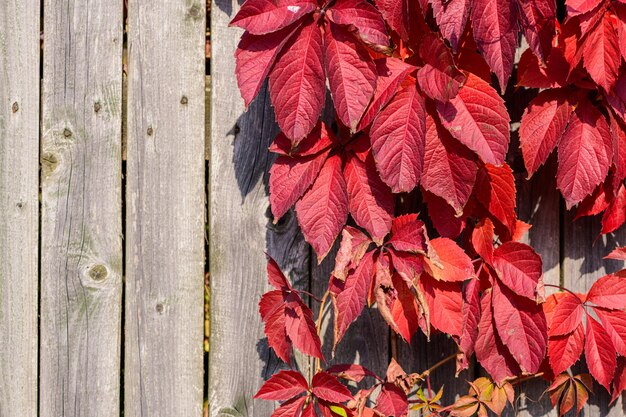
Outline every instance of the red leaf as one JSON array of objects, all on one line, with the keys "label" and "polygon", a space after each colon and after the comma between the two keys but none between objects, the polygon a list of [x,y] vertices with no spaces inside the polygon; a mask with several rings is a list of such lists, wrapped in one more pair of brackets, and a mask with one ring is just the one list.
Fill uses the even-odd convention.
[{"label": "red leaf", "polygon": [[499,384],[506,379],[511,378],[520,373],[519,367],[515,360],[504,345],[496,331],[493,320],[491,293],[485,293],[481,300],[481,318],[478,326],[479,332],[476,341],[475,351],[477,359],[485,370],[489,373],[495,382]]},{"label": "red leaf", "polygon": [[418,183],[422,174],[424,155],[426,129],[425,124],[425,104],[424,99],[413,84],[406,87],[399,91],[394,98],[378,115],[373,122],[370,132],[373,153],[380,176],[391,188],[394,193],[411,191]]},{"label": "red leaf", "polygon": [[520,22],[522,29],[531,49],[542,61],[546,60],[550,52],[553,38],[555,35],[556,9],[556,2],[553,0],[520,0],[519,2],[521,15]]},{"label": "red leaf", "polygon": [[408,0],[376,0],[376,6],[380,11],[385,20],[389,25],[391,29],[398,33],[402,39],[406,41],[409,36],[409,7]]},{"label": "red leaf", "polygon": [[610,392],[610,385],[614,375],[616,366],[616,351],[609,336],[600,323],[590,316],[587,316],[587,327],[585,349],[585,356],[588,368],[593,377]]},{"label": "red leaf", "polygon": [[405,393],[398,387],[390,383],[387,383],[382,386],[382,389],[376,401],[376,410],[386,416],[405,417],[408,412],[408,401]]},{"label": "red leaf", "polygon": [[584,199],[587,195],[591,194],[607,175],[612,160],[612,140],[606,120],[594,106],[587,102],[583,102],[578,105],[562,137],[558,151],[557,185],[566,201],[568,209]]},{"label": "red leaf", "polygon": [[353,398],[349,390],[332,375],[326,372],[318,372],[313,376],[312,383],[312,393],[318,398],[335,403],[347,401],[351,400]]},{"label": "red leaf", "polygon": [[334,346],[336,346],[342,338],[348,328],[359,316],[365,305],[367,295],[370,287],[373,274],[373,267],[374,261],[373,256],[373,252],[368,252],[363,258],[355,269],[347,276],[341,292],[333,296],[333,303],[335,318],[335,324],[334,335],[335,337]]},{"label": "red leaf", "polygon": [[601,2],[601,0],[566,0],[567,10],[568,15],[573,16],[580,14],[585,13],[597,7]]},{"label": "red leaf", "polygon": [[425,273],[419,278],[419,286],[428,305],[430,322],[437,329],[445,333],[455,336],[460,337],[463,329],[463,316],[462,312],[463,298],[461,288],[461,283],[437,281]]},{"label": "red leaf", "polygon": [[427,114],[426,119],[426,147],[424,157],[424,168],[422,176],[422,187],[428,191],[442,198],[453,207],[457,215],[461,214],[466,203],[472,192],[478,169],[477,162],[474,155],[463,145],[454,140],[448,131],[444,129],[436,119]]},{"label": "red leaf", "polygon": [[359,263],[365,254],[372,241],[361,231],[351,226],[347,226],[343,228],[341,244],[335,259],[335,267],[333,272],[333,276],[344,282],[350,269],[354,269]]},{"label": "red leaf", "polygon": [[365,43],[376,46],[389,47],[389,39],[386,32],[385,23],[380,13],[375,7],[363,0],[344,0],[335,2],[328,12],[329,19],[338,24],[350,26],[356,29],[360,37]]},{"label": "red leaf", "polygon": [[593,303],[598,306],[610,309],[622,310],[626,305],[626,279],[613,275],[607,275],[596,280],[588,292],[586,301]]},{"label": "red leaf", "polygon": [[365,110],[373,96],[376,84],[376,77],[375,66],[366,48],[344,27],[331,23],[326,28],[326,32],[324,40],[326,68],[331,93],[336,111],[340,120],[354,132]]},{"label": "red leaf", "polygon": [[268,256],[268,263],[267,267],[268,279],[269,283],[277,289],[282,290],[292,290],[291,286],[282,272],[280,268],[274,259]]},{"label": "red leaf", "polygon": [[626,358],[620,356],[617,361],[617,366],[613,383],[613,387],[611,403],[613,403],[621,394],[626,388]]},{"label": "red leaf", "polygon": [[305,417],[301,412],[305,402],[307,400],[307,396],[301,396],[303,397],[294,398],[290,400],[285,402],[279,407],[275,409],[271,416],[272,417]]},{"label": "red leaf", "polygon": [[264,36],[258,36],[247,33],[243,34],[237,48],[235,53],[236,65],[235,74],[237,78],[238,86],[246,107],[248,107],[260,90],[272,67],[278,55],[287,41],[291,39],[296,31],[295,27],[289,27],[280,31]]},{"label": "red leaf", "polygon": [[495,325],[502,340],[520,366],[522,370],[531,373],[537,372],[546,354],[547,340],[547,327],[546,318],[540,305],[520,297],[496,280],[493,291],[493,308]]},{"label": "red leaf", "polygon": [[465,226],[465,217],[456,217],[456,212],[445,200],[429,192],[425,191],[422,194],[424,200],[428,207],[428,212],[430,220],[437,231],[442,237],[455,238],[461,233]]},{"label": "red leaf", "polygon": [[295,347],[299,349],[302,353],[322,359],[323,357],[321,350],[321,342],[312,316],[312,312],[308,306],[307,307],[296,292],[292,292],[285,296],[285,326],[286,332]]},{"label": "red leaf", "polygon": [[463,290],[463,299],[461,312],[462,316],[462,327],[459,344],[459,348],[462,356],[457,366],[457,374],[464,369],[469,368],[469,359],[474,352],[476,342],[478,335],[481,310],[480,297],[480,281],[477,279],[472,279],[468,281]]},{"label": "red leaf", "polygon": [[613,198],[613,194],[611,191],[611,185],[607,180],[596,188],[592,194],[587,197],[577,206],[576,215],[574,219],[575,220],[585,216],[593,216],[602,213],[610,205]]},{"label": "red leaf", "polygon": [[370,155],[364,163],[355,156],[350,156],[344,168],[344,173],[348,189],[350,213],[358,225],[366,230],[375,242],[380,243],[390,230],[394,211],[394,197],[387,185],[383,183],[376,171],[373,159]]},{"label": "red leaf", "polygon": [[282,131],[295,145],[308,135],[317,123],[324,105],[325,93],[325,79],[323,61],[323,47],[322,36],[317,24],[308,18],[305,23],[289,41],[279,56],[269,78],[270,97],[275,110],[276,119]]},{"label": "red leaf", "polygon": [[274,290],[263,295],[260,301],[259,306],[262,321],[265,322],[264,332],[268,340],[268,344],[275,352],[280,359],[289,364],[292,350],[292,343],[286,332],[285,325],[285,310],[282,290]]},{"label": "red leaf", "polygon": [[437,102],[437,110],[445,127],[449,130],[452,135],[469,148],[478,154],[484,162],[498,165],[503,163],[508,149],[510,135],[509,128],[509,116],[503,101],[496,91],[486,82],[472,74],[467,74],[467,80],[456,96],[446,103]]},{"label": "red leaf", "polygon": [[308,389],[308,384],[306,380],[299,372],[288,370],[281,370],[279,373],[275,374],[268,380],[267,380],[255,395],[254,398],[269,400],[287,400],[307,391]]},{"label": "red leaf", "polygon": [[626,188],[621,184],[620,187],[615,197],[605,212],[602,219],[602,226],[601,233],[604,234],[611,233],[617,230],[626,220]]},{"label": "red leaf", "polygon": [[317,178],[311,187],[296,204],[296,210],[297,218],[305,238],[311,245],[317,254],[319,263],[327,254],[347,219],[348,213],[348,195],[346,189],[346,183],[341,171],[341,158],[336,154],[326,160]]},{"label": "red leaf", "polygon": [[423,222],[417,218],[418,214],[408,214],[396,217],[392,222],[391,238],[388,243],[397,250],[406,252],[427,254],[428,250],[428,239],[425,226]]},{"label": "red leaf", "polygon": [[417,71],[417,81],[421,89],[426,95],[435,100],[446,101],[456,96],[462,84],[465,80],[465,76],[456,66],[452,55],[450,51],[439,37],[433,34],[428,34],[422,39],[419,50],[419,55],[425,62],[424,66]]},{"label": "red leaf", "polygon": [[515,50],[517,46],[518,27],[517,22],[517,6],[515,2],[503,0],[478,0],[472,2],[471,15],[474,39],[482,55],[498,78],[501,91],[505,89],[513,67]]},{"label": "red leaf", "polygon": [[609,255],[605,256],[604,259],[606,259],[621,260],[626,261],[626,246],[622,247],[618,247],[612,251]]},{"label": "red leaf", "polygon": [[465,253],[453,240],[446,238],[436,238],[429,241],[432,249],[430,258],[424,258],[424,266],[427,272],[435,279],[443,281],[463,281],[470,278],[474,275],[474,268],[471,260]]},{"label": "red leaf", "polygon": [[230,23],[230,25],[239,27],[255,35],[262,35],[282,29],[293,23],[305,15],[314,11],[318,7],[315,1],[297,0],[280,0],[276,1],[268,0],[247,0]]},{"label": "red leaf", "polygon": [[399,59],[395,58],[381,58],[375,60],[377,79],[376,88],[371,102],[359,123],[357,130],[362,130],[370,124],[379,112],[392,98],[395,95],[398,88],[411,72],[415,70],[413,66],[405,63]]},{"label": "red leaf", "polygon": [[571,334],[551,337],[548,340],[548,354],[550,366],[554,373],[558,375],[576,363],[579,359],[583,351],[585,334],[584,328],[582,321]]},{"label": "red leaf", "polygon": [[398,274],[407,282],[415,282],[415,279],[420,276],[424,269],[422,259],[423,258],[412,253],[392,250],[388,251],[391,255],[393,267]]},{"label": "red leaf", "polygon": [[470,9],[470,2],[467,0],[431,0],[434,16],[439,27],[441,33],[450,43],[455,52],[458,48],[462,35],[465,29]]},{"label": "red leaf", "polygon": [[517,294],[533,300],[543,300],[542,260],[540,256],[535,252],[533,248],[523,243],[515,242],[505,242],[494,251],[494,260],[493,265],[501,281]]},{"label": "red leaf", "polygon": [[613,145],[613,166],[614,170],[613,175],[613,190],[617,190],[626,178],[626,130],[621,122],[615,117],[614,117],[612,112],[609,112],[610,120],[610,128]]},{"label": "red leaf", "polygon": [[592,79],[606,91],[610,91],[617,79],[621,58],[616,28],[609,13],[605,13],[602,20],[585,39],[583,49],[583,62]]},{"label": "red leaf", "polygon": [[494,242],[494,224],[487,218],[481,220],[474,228],[471,239],[472,245],[477,254],[481,256],[487,263],[491,265],[493,264]]},{"label": "red leaf", "polygon": [[394,287],[397,292],[397,298],[392,302],[391,310],[393,321],[399,334],[408,344],[419,327],[419,307],[415,296],[406,284],[398,274],[393,274],[392,279]]},{"label": "red leaf", "polygon": [[505,226],[511,236],[514,234],[517,227],[517,220],[515,211],[516,205],[515,194],[516,196],[515,182],[511,168],[506,164],[499,167],[487,164],[483,169],[479,171],[475,186],[477,199],[487,210],[492,216]]},{"label": "red leaf", "polygon": [[616,13],[617,20],[617,24],[618,42],[620,51],[623,58],[626,59],[626,6],[622,1],[622,4],[616,3],[613,4],[614,10]]},{"label": "red leaf", "polygon": [[320,154],[302,157],[292,157],[280,155],[271,166],[270,173],[270,203],[275,222],[277,222],[304,193],[313,184],[329,154],[330,149]]},{"label": "red leaf", "polygon": [[379,377],[371,371],[361,365],[357,364],[340,364],[328,367],[326,371],[327,372],[340,378],[356,382],[360,382],[364,378],[368,376],[373,378],[379,379]]},{"label": "red leaf", "polygon": [[546,160],[557,145],[563,135],[573,109],[567,101],[567,94],[565,90],[556,89],[543,91],[534,99],[530,103],[524,112],[519,129],[520,143],[525,164],[530,178]]},{"label": "red leaf", "polygon": [[269,148],[269,151],[283,156],[300,157],[316,155],[323,152],[328,148],[332,147],[336,140],[333,134],[324,122],[317,124],[311,133],[294,147],[290,139],[281,132],[276,136]]},{"label": "red leaf", "polygon": [[626,312],[619,310],[613,311],[595,307],[593,309],[596,314],[602,323],[607,333],[610,337],[617,353],[622,356],[626,356]]},{"label": "red leaf", "polygon": [[554,309],[550,324],[550,328],[548,333],[550,337],[557,336],[567,335],[573,332],[582,322],[582,318],[584,310],[580,299],[577,297],[569,293],[565,293],[562,297],[559,298]]}]

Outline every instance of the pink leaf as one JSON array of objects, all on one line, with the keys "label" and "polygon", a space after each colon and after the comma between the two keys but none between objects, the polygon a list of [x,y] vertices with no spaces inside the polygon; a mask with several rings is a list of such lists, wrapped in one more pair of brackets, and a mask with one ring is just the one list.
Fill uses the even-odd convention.
[{"label": "pink leaf", "polygon": [[305,15],[314,11],[317,7],[316,2],[303,0],[281,0],[277,1],[267,0],[246,0],[229,25],[239,27],[255,35],[262,35],[282,29],[293,23]]},{"label": "pink leaf", "polygon": [[431,0],[434,16],[439,27],[441,33],[450,43],[454,52],[458,49],[462,35],[465,29],[470,9],[470,0]]},{"label": "pink leaf", "polygon": [[523,243],[515,242],[505,242],[494,251],[494,259],[493,266],[502,282],[517,294],[533,300],[542,300],[544,297],[543,291],[542,268],[542,261],[540,256],[535,252],[533,248]]},{"label": "pink leaf", "polygon": [[322,36],[317,24],[308,18],[288,42],[279,56],[269,78],[270,98],[275,109],[276,119],[283,133],[296,145],[309,134],[317,123],[324,105],[325,93],[325,80],[323,60],[323,45]]},{"label": "pink leaf", "polygon": [[582,200],[594,191],[597,185],[601,183],[607,175],[612,160],[612,141],[607,122],[598,110],[591,103],[584,102],[579,104],[572,116],[569,124],[564,133],[559,146],[558,155],[557,185],[566,201],[568,209]]},{"label": "pink leaf", "polygon": [[394,193],[411,191],[418,183],[422,174],[425,143],[425,101],[414,85],[409,85],[398,92],[394,98],[378,115],[372,125],[370,133],[373,154],[380,176],[392,189]]},{"label": "pink leaf", "polygon": [[484,162],[498,165],[503,163],[508,149],[510,135],[509,128],[510,119],[503,101],[494,89],[486,82],[472,74],[467,74],[467,79],[457,96],[445,103],[437,102],[437,110],[441,118],[442,123],[456,139],[478,154]]},{"label": "pink leaf", "polygon": [[379,11],[369,3],[363,0],[344,0],[335,2],[328,12],[329,18],[335,23],[352,27],[356,29],[359,36],[365,43],[376,46],[389,47],[389,39],[386,32],[385,23]]},{"label": "pink leaf", "polygon": [[373,159],[370,155],[364,163],[355,156],[350,156],[344,168],[344,172],[348,189],[350,213],[357,224],[367,230],[374,241],[380,244],[390,230],[394,211],[394,197],[387,185],[381,180],[375,168]]},{"label": "pink leaf", "polygon": [[376,85],[376,68],[366,48],[344,27],[331,23],[326,28],[326,32],[324,40],[326,69],[331,93],[336,111],[342,123],[347,126],[354,132],[365,110],[373,96]]},{"label": "pink leaf", "polygon": [[296,203],[296,212],[299,223],[305,238],[311,245],[317,254],[319,263],[323,259],[331,248],[347,219],[348,213],[348,195],[346,189],[346,184],[341,169],[342,161],[338,155],[334,155],[326,160],[317,178],[311,187],[301,199]]}]

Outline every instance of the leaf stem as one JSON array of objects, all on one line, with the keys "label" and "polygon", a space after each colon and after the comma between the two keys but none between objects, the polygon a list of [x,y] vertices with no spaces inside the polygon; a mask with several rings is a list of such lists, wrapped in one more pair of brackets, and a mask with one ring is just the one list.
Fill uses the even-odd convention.
[{"label": "leaf stem", "polygon": [[522,376],[512,381],[511,382],[512,385],[518,385],[522,383],[535,378],[540,377],[544,375],[544,372],[538,372],[538,373],[530,375]]},{"label": "leaf stem", "polygon": [[556,288],[562,291],[568,292],[569,293],[578,299],[578,295],[570,290],[566,288],[559,285],[551,284],[545,284],[544,282],[544,287],[549,287]]},{"label": "leaf stem", "polygon": [[[329,289],[324,294],[320,302],[320,304],[317,321],[316,328],[317,334],[320,335],[320,339],[322,338],[320,334],[321,330],[322,320],[324,311],[327,300],[330,294]],[[315,372],[317,373],[321,371],[320,360],[316,356],[315,361]]]},{"label": "leaf stem", "polygon": [[419,377],[423,379],[427,377],[435,370],[446,363],[456,358],[457,354],[455,353],[441,360],[420,374],[419,373]]}]

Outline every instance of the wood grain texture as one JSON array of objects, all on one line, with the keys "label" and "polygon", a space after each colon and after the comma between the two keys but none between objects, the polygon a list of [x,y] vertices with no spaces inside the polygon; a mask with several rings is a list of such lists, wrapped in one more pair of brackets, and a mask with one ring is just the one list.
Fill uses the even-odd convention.
[{"label": "wood grain texture", "polygon": [[124,413],[126,417],[169,417],[173,416],[198,417],[202,412],[203,382],[203,316],[205,172],[204,157],[204,88],[205,78],[204,59],[206,15],[205,4],[199,0],[130,0],[128,11],[129,28],[128,125],[126,215],[126,267]]},{"label": "wood grain texture", "polygon": [[39,27],[40,1],[7,0],[0,3],[0,336],[0,416],[12,416],[35,417],[37,413],[37,369],[38,257],[39,117]]},{"label": "wood grain texture", "polygon": [[[601,225],[599,217],[585,218],[574,221],[574,210],[567,212],[563,209],[564,222],[563,249],[563,278],[565,287],[575,292],[587,292],[593,283],[600,277],[625,267],[624,262],[620,261],[601,259],[616,247],[626,245],[626,229],[622,227],[613,235],[600,236]],[[613,406],[609,408],[610,396],[599,384],[594,383],[594,394],[590,395],[589,403],[585,407],[583,413],[588,416],[616,417],[626,415],[626,404],[623,397],[619,398]],[[574,368],[575,373],[588,372],[582,366],[578,365]]]},{"label": "wood grain texture", "polygon": [[[279,131],[269,101],[269,95],[265,87],[246,112],[239,95],[235,77],[233,54],[242,31],[227,26],[239,6],[236,1],[220,0],[212,4],[211,28],[212,40],[212,89],[210,172],[210,256],[211,288],[211,326],[208,393],[211,416],[269,416],[277,404],[252,398],[264,381],[284,365],[267,345],[258,311],[260,296],[270,288],[267,281],[265,251],[275,259],[297,288],[309,290],[309,249],[299,231],[294,213],[290,211],[277,224],[273,224],[268,202],[267,173],[274,158],[266,149]],[[309,360],[297,355],[296,364],[304,374],[308,373]]]},{"label": "wood grain texture", "polygon": [[121,223],[121,110],[122,0],[111,3],[65,0],[46,0],[44,4],[46,36],[44,47],[44,74],[42,98],[42,170],[41,301],[40,416],[119,416],[122,270]]}]

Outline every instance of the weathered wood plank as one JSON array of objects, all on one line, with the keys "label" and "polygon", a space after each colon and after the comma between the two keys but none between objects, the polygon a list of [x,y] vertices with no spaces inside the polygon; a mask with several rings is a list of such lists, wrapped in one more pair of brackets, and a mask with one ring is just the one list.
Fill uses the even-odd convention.
[{"label": "weathered wood plank", "polygon": [[[230,0],[220,0],[212,4],[211,28],[212,40],[212,91],[210,165],[210,255],[211,289],[211,328],[209,370],[209,393],[210,415],[268,416],[276,405],[266,401],[251,399],[263,382],[284,365],[277,358],[267,344],[258,312],[258,303],[261,295],[269,289],[266,276],[265,250],[275,259],[297,288],[309,290],[309,249],[299,231],[294,213],[290,211],[274,226],[270,213],[267,194],[267,173],[274,159],[267,149],[278,132],[267,90],[263,89],[245,113],[235,80],[233,56],[241,31],[228,27],[228,23],[238,8],[238,2]],[[297,355],[296,361],[302,372],[307,375],[308,360]]]},{"label": "weathered wood plank", "polygon": [[40,1],[9,0],[0,3],[0,277],[0,367],[0,416],[14,416],[33,417],[37,415],[37,370],[38,252],[39,91],[39,47]]},{"label": "weathered wood plank", "polygon": [[44,4],[45,15],[44,74],[42,98],[42,159],[41,350],[41,379],[40,410],[42,416],[119,416],[122,270],[121,223],[121,136],[122,2],[117,0],[117,7],[109,3],[65,0],[46,0]]},{"label": "weathered wood plank", "polygon": [[[623,227],[613,235],[599,236],[601,225],[599,217],[581,219],[574,221],[575,209],[567,213],[564,209],[563,262],[563,278],[565,287],[571,290],[579,292],[586,292],[599,277],[625,267],[624,262],[601,259],[618,246],[626,245],[626,231]],[[595,384],[594,394],[590,395],[589,404],[585,406],[584,413],[588,416],[616,417],[626,415],[626,403],[623,402],[623,398],[619,398],[613,406],[609,408],[610,396],[599,384]],[[583,371],[579,365],[575,371],[579,372]]]},{"label": "weathered wood plank", "polygon": [[200,416],[202,412],[203,384],[203,316],[205,172],[204,155],[204,91],[205,73],[204,44],[206,9],[201,0],[130,0],[128,9],[129,27],[128,127],[126,216],[126,283],[125,328],[124,413],[126,417],[153,416]]}]

